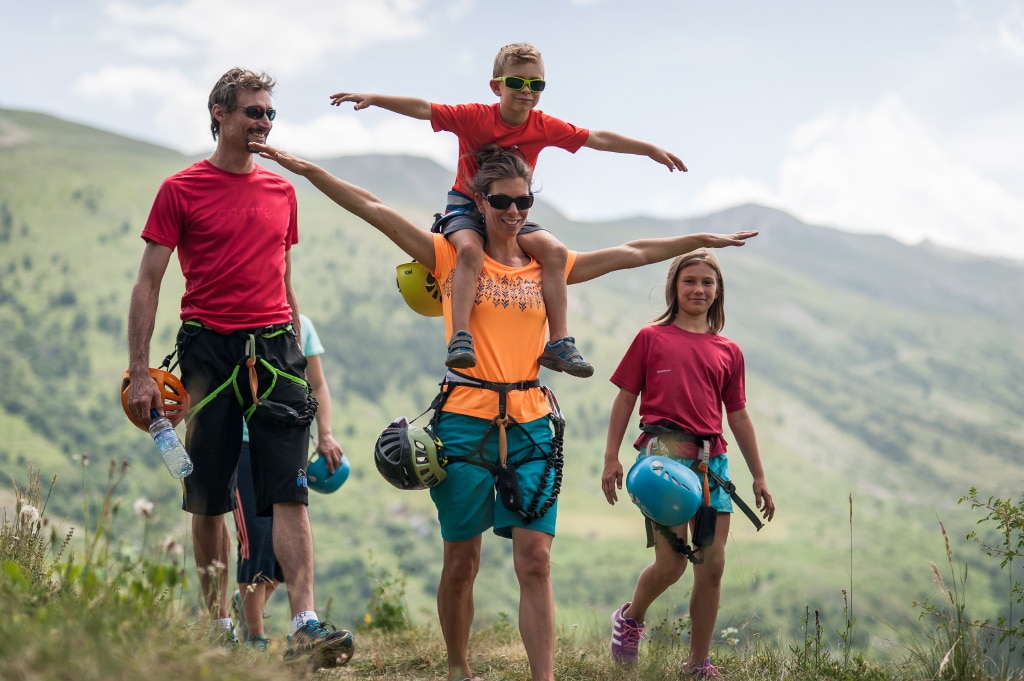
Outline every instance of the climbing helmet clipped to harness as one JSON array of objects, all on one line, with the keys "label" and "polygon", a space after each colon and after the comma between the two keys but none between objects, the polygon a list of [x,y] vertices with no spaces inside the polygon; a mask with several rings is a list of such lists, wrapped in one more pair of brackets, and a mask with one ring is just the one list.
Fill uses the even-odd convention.
[{"label": "climbing helmet clipped to harness", "polygon": [[[191,404],[190,397],[180,380],[174,374],[159,368],[150,368],[149,373],[156,382],[161,394],[165,416],[176,426],[182,421]],[[127,368],[123,374],[121,386],[121,399],[123,410],[130,421],[140,429],[148,432],[149,424],[139,419],[130,411],[128,403],[128,389],[130,382],[130,374]]]},{"label": "climbing helmet clipped to harness", "polygon": [[393,421],[381,434],[375,445],[374,458],[378,470],[385,479],[396,488],[406,490],[426,489],[437,485],[444,481],[447,476],[440,454],[441,443],[430,430],[410,425],[404,416]]},{"label": "climbing helmet clipped to harness", "polygon": [[425,316],[434,317],[443,315],[440,290],[437,281],[425,265],[415,261],[396,266],[396,277],[398,288],[407,305],[416,312]]},{"label": "climbing helmet clipped to harness", "polygon": [[342,486],[349,476],[350,472],[350,465],[347,456],[342,456],[339,467],[332,473],[328,471],[326,457],[317,452],[310,458],[306,470],[308,488],[323,494],[333,493]]},{"label": "climbing helmet clipped to harness", "polygon": [[683,524],[695,515],[702,502],[702,484],[697,475],[684,462],[665,456],[652,455],[639,457],[626,476],[626,488],[630,497],[645,516],[656,523],[670,527]]}]

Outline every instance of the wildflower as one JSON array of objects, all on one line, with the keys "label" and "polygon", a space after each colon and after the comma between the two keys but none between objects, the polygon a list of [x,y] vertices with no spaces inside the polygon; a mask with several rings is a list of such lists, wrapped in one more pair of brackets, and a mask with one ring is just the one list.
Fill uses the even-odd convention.
[{"label": "wildflower", "polygon": [[137,517],[138,516],[148,519],[153,516],[154,506],[153,502],[141,497],[136,499],[133,505],[133,511]]},{"label": "wildflower", "polygon": [[26,504],[22,506],[20,513],[20,522],[23,527],[28,527],[38,522],[40,514],[37,508],[29,504]]},{"label": "wildflower", "polygon": [[168,536],[163,543],[163,551],[169,555],[176,555],[181,553],[182,549],[174,536]]}]

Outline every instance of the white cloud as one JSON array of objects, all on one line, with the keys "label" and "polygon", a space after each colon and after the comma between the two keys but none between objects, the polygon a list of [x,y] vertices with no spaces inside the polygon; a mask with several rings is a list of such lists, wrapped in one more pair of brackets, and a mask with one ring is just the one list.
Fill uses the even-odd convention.
[{"label": "white cloud", "polygon": [[926,239],[958,249],[994,255],[1024,258],[1024,202],[949,152],[924,125],[907,110],[898,98],[888,97],[867,109],[829,112],[800,126],[791,136],[789,153],[780,166],[778,187],[772,190],[753,180],[738,178],[709,183],[692,203],[700,212],[748,200],[778,206],[808,221],[856,232],[885,233],[910,244]]},{"label": "white cloud", "polygon": [[357,51],[377,42],[393,41],[419,35],[426,30],[418,16],[425,5],[425,0],[292,0],[288,3],[277,0],[222,0],[214,4],[201,0],[185,0],[142,8],[123,1],[109,2],[104,11],[112,22],[107,34],[132,53],[160,57],[160,49],[177,42],[189,45],[191,53],[208,63],[246,63],[258,68],[270,68],[283,77],[316,67],[331,53]]},{"label": "white cloud", "polygon": [[162,134],[173,137],[178,143],[174,145],[189,153],[210,147],[212,143],[209,131],[209,119],[204,105],[197,108],[196,102],[206,102],[208,95],[208,89],[195,86],[189,78],[176,69],[160,69],[143,66],[125,67],[107,66],[91,73],[83,74],[77,81],[74,87],[75,94],[96,101],[112,102],[119,107],[130,109],[141,102],[153,102],[152,107],[156,114],[156,124]]},{"label": "white cloud", "polygon": [[1013,6],[1008,16],[998,24],[996,31],[997,37],[997,47],[1001,53],[1015,61],[1024,62],[1024,12],[1017,6]]},{"label": "white cloud", "polygon": [[[703,185],[689,205],[686,212],[693,213],[712,213],[744,203],[757,203],[763,205],[777,205],[778,199],[774,191],[761,182],[744,176],[714,179]],[[653,206],[655,215],[671,215],[679,212],[678,200],[671,194],[656,198]]]}]

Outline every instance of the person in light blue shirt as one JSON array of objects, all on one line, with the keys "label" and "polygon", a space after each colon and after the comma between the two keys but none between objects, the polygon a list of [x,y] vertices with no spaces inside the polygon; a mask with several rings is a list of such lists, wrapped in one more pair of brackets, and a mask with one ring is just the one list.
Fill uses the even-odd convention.
[{"label": "person in light blue shirt", "polygon": [[[237,562],[236,577],[238,590],[233,593],[232,605],[237,637],[248,646],[265,652],[269,640],[265,635],[263,620],[266,604],[278,585],[284,581],[284,575],[274,553],[272,541],[272,518],[257,516],[250,459],[248,429],[243,422],[243,439],[237,472],[236,505],[234,514],[237,536]],[[325,351],[312,322],[306,315],[300,313],[300,330],[303,353],[307,358],[306,378],[319,405],[316,418],[316,452],[326,460],[328,470],[332,472],[340,468],[344,452],[331,432],[331,397],[323,372],[321,356]]]}]

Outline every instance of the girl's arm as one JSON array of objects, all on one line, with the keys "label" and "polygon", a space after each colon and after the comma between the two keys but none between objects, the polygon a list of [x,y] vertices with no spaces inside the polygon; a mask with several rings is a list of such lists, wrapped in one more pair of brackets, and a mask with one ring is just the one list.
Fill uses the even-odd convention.
[{"label": "girl's arm", "polygon": [[318,189],[341,207],[370,224],[385,235],[410,256],[432,271],[436,265],[432,235],[415,225],[385,204],[369,191],[335,177],[314,163],[297,158],[267,145],[252,143],[251,145],[262,157],[273,160],[292,172],[305,177]]},{"label": "girl's arm", "polygon": [[762,517],[769,521],[773,519],[775,511],[775,505],[768,487],[752,421],[746,408],[727,413],[728,425],[737,442],[753,480],[753,491],[757,508],[762,511]]},{"label": "girl's arm", "polygon": [[617,500],[617,490],[621,490],[623,485],[623,469],[619,461],[619,450],[630,418],[634,410],[637,398],[636,394],[620,389],[613,401],[609,421],[604,460],[604,469],[602,475],[602,488],[609,504],[614,505]]},{"label": "girl's arm", "polygon": [[757,235],[758,231],[742,231],[729,235],[701,233],[667,238],[634,240],[620,245],[594,251],[578,253],[575,262],[567,280],[571,284],[580,283],[603,275],[613,271],[634,268],[670,259],[679,255],[701,248],[714,248],[744,245],[745,240]]}]

